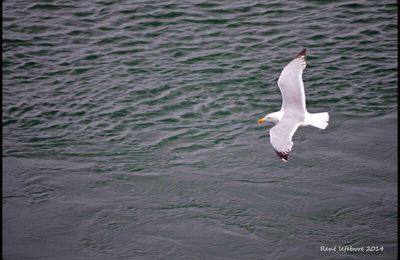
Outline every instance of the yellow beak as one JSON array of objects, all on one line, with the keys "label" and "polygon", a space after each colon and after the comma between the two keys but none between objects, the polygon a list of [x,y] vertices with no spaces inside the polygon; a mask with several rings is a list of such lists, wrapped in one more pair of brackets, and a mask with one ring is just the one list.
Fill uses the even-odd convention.
[{"label": "yellow beak", "polygon": [[258,124],[262,123],[266,121],[265,118],[260,118],[257,122]]}]

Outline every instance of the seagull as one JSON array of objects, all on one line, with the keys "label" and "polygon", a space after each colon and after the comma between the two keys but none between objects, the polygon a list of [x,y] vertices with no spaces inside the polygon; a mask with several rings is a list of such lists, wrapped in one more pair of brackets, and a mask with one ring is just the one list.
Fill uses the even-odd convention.
[{"label": "seagull", "polygon": [[309,113],[306,108],[304,86],[302,78],[302,73],[306,66],[306,49],[303,49],[290,63],[285,66],[278,80],[278,84],[282,97],[282,106],[279,111],[268,114],[264,117],[258,120],[258,124],[270,121],[276,125],[269,130],[270,137],[270,141],[277,155],[285,162],[288,160],[293,145],[292,138],[297,129],[301,127],[310,125],[320,129],[324,129],[328,126],[329,116],[328,112],[316,113]]}]

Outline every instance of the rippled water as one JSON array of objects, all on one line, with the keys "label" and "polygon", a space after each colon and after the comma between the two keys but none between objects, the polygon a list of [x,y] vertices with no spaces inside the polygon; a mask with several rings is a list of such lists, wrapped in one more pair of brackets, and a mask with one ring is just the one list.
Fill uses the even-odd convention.
[{"label": "rippled water", "polygon": [[[397,259],[397,3],[393,1],[128,1],[8,1],[3,3],[3,259]],[[283,67],[305,46],[308,50],[308,65],[303,75],[309,111],[329,111],[331,118],[330,126],[324,131],[309,127],[298,130],[294,138],[294,150],[288,163],[281,162],[270,145],[265,126],[255,125],[258,118],[279,109],[281,98],[276,82]],[[322,245],[383,246],[383,252],[320,252]]]}]

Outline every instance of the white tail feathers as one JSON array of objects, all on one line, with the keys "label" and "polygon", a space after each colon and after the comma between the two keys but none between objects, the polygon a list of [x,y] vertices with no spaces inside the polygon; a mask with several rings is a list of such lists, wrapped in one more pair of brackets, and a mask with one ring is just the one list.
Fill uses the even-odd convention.
[{"label": "white tail feathers", "polygon": [[308,114],[305,120],[305,125],[310,125],[321,129],[325,129],[328,125],[329,119],[329,115],[327,112],[324,112],[320,113],[312,113],[314,114],[308,113]]}]

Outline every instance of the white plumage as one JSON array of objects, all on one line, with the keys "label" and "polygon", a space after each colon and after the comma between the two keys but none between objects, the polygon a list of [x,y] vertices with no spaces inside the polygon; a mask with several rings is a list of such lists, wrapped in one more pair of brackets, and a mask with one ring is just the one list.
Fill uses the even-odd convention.
[{"label": "white plumage", "polygon": [[283,70],[278,81],[278,85],[282,95],[282,106],[280,111],[268,114],[263,118],[262,118],[257,122],[271,121],[277,124],[269,130],[270,140],[273,147],[278,155],[283,161],[287,161],[293,145],[292,138],[298,127],[302,126],[311,125],[318,128],[323,129],[327,127],[329,119],[329,115],[327,112],[310,114],[306,108],[304,86],[302,78],[302,73],[306,66],[306,49],[303,49]]}]

